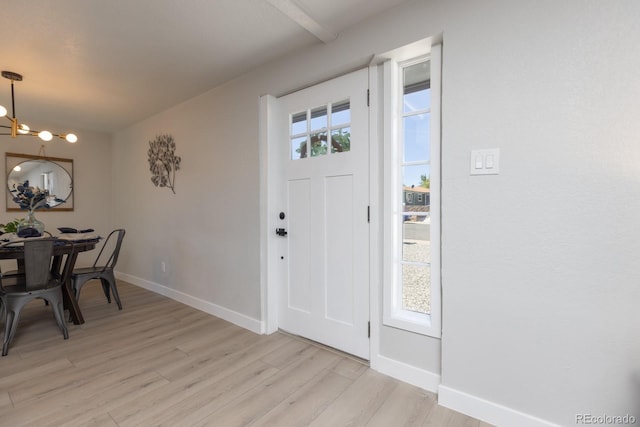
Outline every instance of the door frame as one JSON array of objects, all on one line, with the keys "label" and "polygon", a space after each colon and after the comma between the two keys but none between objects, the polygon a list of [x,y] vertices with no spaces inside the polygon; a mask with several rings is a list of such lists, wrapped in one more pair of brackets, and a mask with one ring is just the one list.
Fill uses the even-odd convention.
[{"label": "door frame", "polygon": [[[289,135],[279,135],[277,127],[268,125],[277,111],[277,96],[267,94],[259,97],[259,148],[260,178],[260,285],[261,309],[260,330],[262,334],[271,334],[278,331],[278,307],[280,285],[286,276],[284,265],[278,266],[277,258],[282,249],[280,245],[286,244],[286,240],[276,236],[275,229],[279,227],[278,210],[284,203],[283,195],[271,183],[281,181],[283,177],[282,169],[274,170],[269,168],[270,161],[277,153],[274,142]],[[372,302],[379,301],[380,267],[371,260],[380,258],[373,249],[379,248],[379,229],[381,225],[380,218],[374,219],[373,213],[378,211],[381,188],[379,178],[380,169],[377,165],[379,158],[377,150],[377,137],[372,132],[377,131],[377,119],[372,112],[375,104],[372,98],[367,115],[369,119],[368,130],[369,160],[368,170],[370,211],[372,215],[369,227],[369,269],[368,273],[370,326],[369,359],[373,368],[378,351],[378,324],[381,314],[379,304]],[[371,82],[372,72],[376,72],[375,66],[369,66],[367,79]],[[371,94],[377,91],[370,87]],[[343,76],[339,75],[326,81]]]},{"label": "door frame", "polygon": [[275,230],[276,206],[282,206],[283,200],[282,195],[269,183],[276,182],[282,179],[282,171],[269,168],[270,159],[277,154],[274,144],[269,142],[277,140],[279,136],[274,126],[268,125],[276,111],[277,98],[272,95],[262,95],[259,100],[259,147],[260,169],[260,276],[261,314],[261,334],[272,334],[278,330],[278,312],[279,284],[284,278],[285,272],[283,268],[276,268],[271,260],[279,251],[278,239],[276,239]]}]

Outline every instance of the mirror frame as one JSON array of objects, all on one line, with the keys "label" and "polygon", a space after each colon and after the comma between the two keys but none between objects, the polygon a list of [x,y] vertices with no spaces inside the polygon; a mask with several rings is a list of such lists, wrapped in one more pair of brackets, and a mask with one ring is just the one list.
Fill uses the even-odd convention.
[{"label": "mirror frame", "polygon": [[24,211],[13,200],[12,194],[8,185],[9,175],[16,165],[28,160],[44,160],[54,163],[59,166],[67,172],[71,179],[71,192],[65,202],[48,209],[38,209],[37,213],[52,211],[74,211],[74,186],[73,163],[73,159],[44,156],[38,156],[16,153],[5,152],[5,173],[6,211]]}]

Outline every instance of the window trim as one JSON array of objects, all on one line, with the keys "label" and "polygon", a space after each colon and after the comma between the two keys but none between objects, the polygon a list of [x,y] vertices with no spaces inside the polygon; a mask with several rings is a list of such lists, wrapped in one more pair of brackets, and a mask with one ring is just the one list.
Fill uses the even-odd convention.
[{"label": "window trim", "polygon": [[[399,63],[393,60],[388,60],[383,64],[384,124],[384,233],[383,324],[389,326],[437,338],[441,338],[441,221],[440,217],[441,205],[441,157],[440,153],[441,147],[441,44],[431,46],[431,50],[413,58],[408,58]],[[402,309],[402,290],[401,265],[398,258],[401,254],[402,236],[402,222],[397,220],[399,215],[403,214],[398,192],[402,191],[400,180],[399,162],[401,126],[401,73],[402,67],[428,58],[431,62],[431,86],[430,167],[431,267],[430,314],[418,313]]]}]

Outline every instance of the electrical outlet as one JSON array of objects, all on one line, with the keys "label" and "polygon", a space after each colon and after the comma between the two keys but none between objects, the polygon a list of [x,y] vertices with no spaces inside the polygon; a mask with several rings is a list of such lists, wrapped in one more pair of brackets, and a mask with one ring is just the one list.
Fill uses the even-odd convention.
[{"label": "electrical outlet", "polygon": [[166,264],[163,260],[161,263],[161,269],[163,273],[166,273]]}]

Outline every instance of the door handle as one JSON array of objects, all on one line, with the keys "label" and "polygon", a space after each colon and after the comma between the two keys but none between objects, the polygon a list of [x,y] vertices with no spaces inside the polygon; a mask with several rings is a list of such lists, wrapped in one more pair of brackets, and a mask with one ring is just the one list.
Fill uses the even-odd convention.
[{"label": "door handle", "polygon": [[279,236],[283,237],[287,235],[287,231],[283,228],[277,228],[276,230],[276,234]]}]

